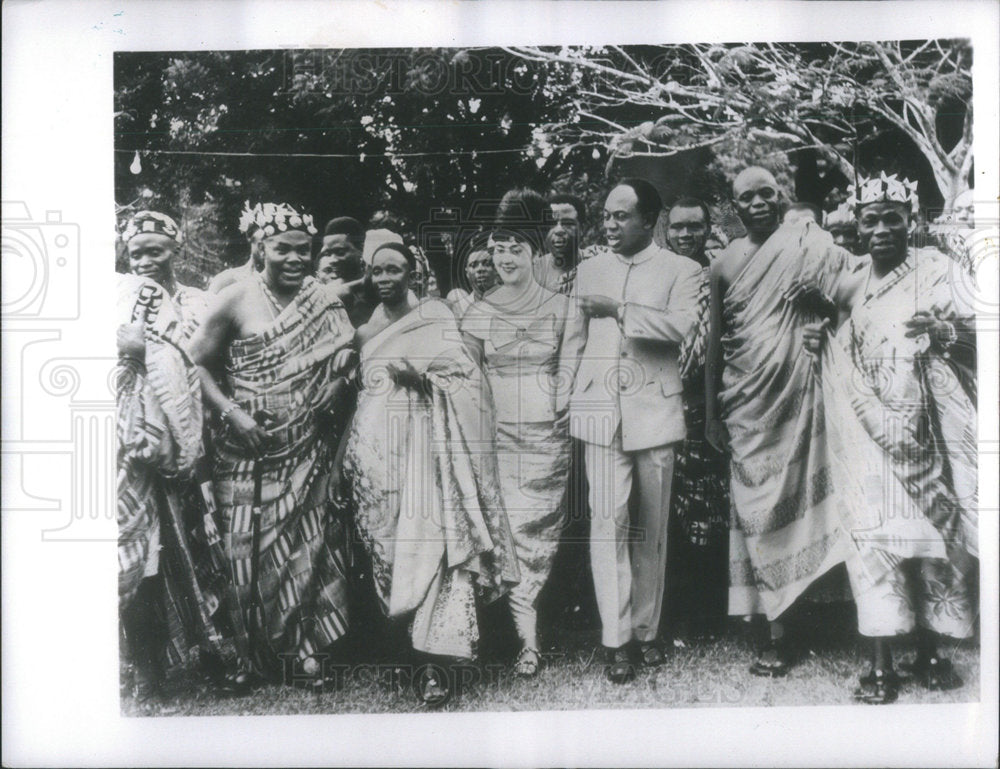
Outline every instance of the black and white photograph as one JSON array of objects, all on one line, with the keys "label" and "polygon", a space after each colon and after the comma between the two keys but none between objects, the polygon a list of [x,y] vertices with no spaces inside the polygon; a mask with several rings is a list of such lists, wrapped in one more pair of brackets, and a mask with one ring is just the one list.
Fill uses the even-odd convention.
[{"label": "black and white photograph", "polygon": [[[391,714],[428,740],[458,717],[568,719],[606,713],[616,733],[632,717],[686,720],[683,758],[651,752],[628,763],[752,762],[755,746],[729,743],[728,760],[706,746],[729,719],[827,724],[847,744],[856,723],[875,730],[874,755],[918,762],[877,720],[978,712],[974,739],[952,732],[957,762],[988,755],[995,712],[997,231],[996,147],[980,153],[984,117],[996,118],[996,93],[977,99],[985,68],[995,91],[996,48],[973,29],[824,29],[788,37],[753,25],[721,39],[706,21],[701,34],[562,35],[442,35],[440,46],[369,34],[350,44],[240,38],[130,44],[124,10],[110,7],[90,32],[111,37],[102,54],[104,102],[94,106],[114,146],[73,144],[102,168],[98,221],[83,222],[4,184],[4,359],[4,466],[4,527],[101,563],[104,608],[61,636],[95,635],[103,650],[93,675],[115,696],[100,701],[118,730],[150,730],[168,745],[155,761],[204,762],[184,723],[199,729],[296,726],[298,751],[312,728],[350,729],[354,746],[392,741]],[[503,751],[494,732],[478,764],[626,761]],[[572,6],[621,6],[638,25],[650,3],[525,3],[570,17]],[[97,354],[44,347],[81,332],[100,339]],[[31,418],[59,408],[73,415],[56,438]],[[271,6],[309,26],[310,3]],[[4,680],[31,687],[30,672],[5,661]],[[822,761],[793,742],[779,762]],[[92,663],[52,659],[61,679]],[[483,21],[518,13],[519,3],[497,3]],[[48,486],[55,475],[73,479],[66,500]],[[267,753],[241,759],[281,761],[282,734]],[[5,596],[18,561],[5,546]],[[806,14],[809,2],[768,5]],[[430,750],[402,763],[439,761]],[[100,304],[101,322],[78,319]]]}]

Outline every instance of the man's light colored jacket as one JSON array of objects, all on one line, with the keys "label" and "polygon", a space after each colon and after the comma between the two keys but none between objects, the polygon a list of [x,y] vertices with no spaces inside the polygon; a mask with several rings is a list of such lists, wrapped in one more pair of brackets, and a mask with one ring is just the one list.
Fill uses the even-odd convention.
[{"label": "man's light colored jacket", "polygon": [[685,429],[678,358],[681,343],[694,329],[697,317],[698,293],[705,274],[698,263],[653,244],[629,258],[608,251],[579,264],[574,291],[574,296],[604,295],[625,303],[619,318],[586,319],[581,313],[574,313],[568,321],[560,359],[561,376],[573,383],[559,395],[569,397],[571,435],[587,442],[609,447],[620,424],[624,451],[647,449],[683,440]]}]

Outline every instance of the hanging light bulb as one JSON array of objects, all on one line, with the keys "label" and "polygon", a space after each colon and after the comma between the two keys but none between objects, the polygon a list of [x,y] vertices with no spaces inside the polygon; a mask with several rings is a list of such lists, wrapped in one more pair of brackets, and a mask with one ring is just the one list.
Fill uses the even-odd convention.
[{"label": "hanging light bulb", "polygon": [[599,149],[595,148],[592,153],[592,156],[594,160],[600,159],[601,154],[600,153]]},{"label": "hanging light bulb", "polygon": [[132,174],[137,175],[141,173],[142,169],[139,152],[136,151],[132,162],[129,168]]}]

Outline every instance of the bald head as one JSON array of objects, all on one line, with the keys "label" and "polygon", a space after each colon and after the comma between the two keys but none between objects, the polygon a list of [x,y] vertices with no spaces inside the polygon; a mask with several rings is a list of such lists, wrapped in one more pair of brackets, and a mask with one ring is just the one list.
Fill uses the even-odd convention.
[{"label": "bald head", "polygon": [[733,183],[733,193],[735,208],[751,239],[761,242],[778,228],[781,220],[782,193],[773,174],[761,167],[749,167],[738,174]]},{"label": "bald head", "polygon": [[769,186],[776,191],[780,191],[779,185],[771,172],[764,168],[757,166],[753,166],[742,170],[735,178],[733,182],[733,194],[734,198],[739,198],[742,193],[748,190],[765,185]]}]

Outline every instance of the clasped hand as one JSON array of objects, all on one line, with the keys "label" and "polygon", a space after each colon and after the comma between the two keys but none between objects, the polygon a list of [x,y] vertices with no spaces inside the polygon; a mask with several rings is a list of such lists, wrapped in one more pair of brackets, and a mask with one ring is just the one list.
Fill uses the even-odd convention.
[{"label": "clasped hand", "polygon": [[591,318],[614,317],[617,315],[620,306],[620,302],[603,295],[586,295],[578,298],[578,304],[581,311],[584,315]]},{"label": "clasped hand", "polygon": [[833,320],[836,316],[836,305],[832,299],[815,286],[795,281],[783,294],[783,299],[794,306],[798,311]]},{"label": "clasped hand", "polygon": [[426,389],[426,378],[419,372],[407,361],[404,360],[399,363],[391,363],[387,365],[387,373],[395,384],[406,389],[422,392]]},{"label": "clasped hand", "polygon": [[908,320],[904,324],[906,328],[905,337],[914,338],[926,333],[931,343],[939,350],[946,349],[954,338],[955,332],[954,327],[949,321],[937,318],[931,312],[922,310],[917,312]]}]

